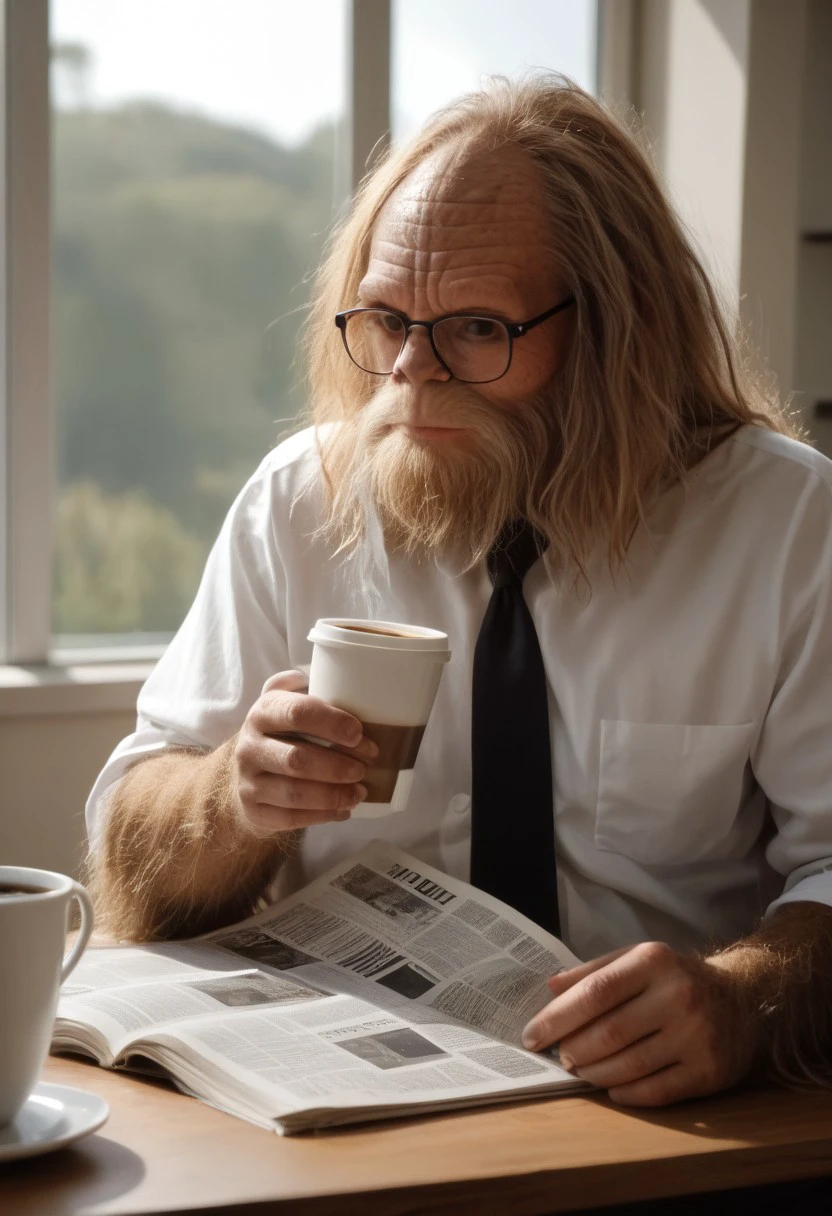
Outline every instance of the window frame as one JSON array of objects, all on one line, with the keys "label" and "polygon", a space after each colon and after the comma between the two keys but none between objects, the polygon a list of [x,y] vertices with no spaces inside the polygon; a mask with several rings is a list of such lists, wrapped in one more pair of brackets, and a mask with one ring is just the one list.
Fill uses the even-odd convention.
[{"label": "window frame", "polygon": [[[52,539],[55,490],[55,423],[51,361],[51,290],[49,0],[0,0],[0,58],[2,113],[0,120],[0,362],[6,371],[0,382],[0,424],[3,440],[0,456],[0,665],[6,664],[6,679],[0,667],[0,715],[20,686],[20,668],[41,674],[45,692],[64,676],[55,674],[72,662],[100,663],[102,670],[122,654],[119,670],[124,671],[130,644],[100,652],[55,653],[52,636]],[[338,152],[340,192],[346,201],[389,140],[391,89],[391,0],[348,0],[345,138]],[[635,0],[598,0],[598,93],[612,100],[628,100]],[[142,672],[152,655],[142,653]]]},{"label": "window frame", "polygon": [[5,371],[0,386],[0,414],[3,436],[0,506],[0,645],[3,662],[42,663],[48,656],[51,620],[51,552],[54,437],[50,364],[50,292],[51,262],[49,170],[48,0],[4,0],[2,11],[2,94],[0,211],[2,272],[0,276],[0,360]]}]

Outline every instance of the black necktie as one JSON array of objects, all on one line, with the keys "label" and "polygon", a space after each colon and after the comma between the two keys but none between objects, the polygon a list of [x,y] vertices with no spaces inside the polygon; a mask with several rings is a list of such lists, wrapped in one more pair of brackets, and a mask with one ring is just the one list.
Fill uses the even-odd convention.
[{"label": "black necktie", "polygon": [[476,645],[473,668],[472,737],[472,827],[471,882],[513,907],[550,932],[559,935],[547,682],[535,626],[521,590],[524,577],[545,548],[545,542],[526,520],[510,524],[487,559],[493,588]]}]

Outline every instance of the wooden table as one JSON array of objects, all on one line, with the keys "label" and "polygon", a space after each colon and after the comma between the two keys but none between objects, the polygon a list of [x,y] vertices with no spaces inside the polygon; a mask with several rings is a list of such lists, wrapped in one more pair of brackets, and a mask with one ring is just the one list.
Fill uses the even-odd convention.
[{"label": "wooden table", "polygon": [[188,1212],[216,1215],[393,1216],[402,1213],[521,1216],[832,1173],[832,1094],[801,1095],[765,1089],[694,1102],[656,1112],[617,1109],[602,1096],[571,1097],[283,1138],[214,1110],[155,1081],[114,1074],[77,1060],[49,1059],[43,1080],[77,1086],[101,1095],[111,1105],[111,1117],[99,1132],[59,1152],[0,1166],[0,1211],[5,1216],[143,1216]]}]

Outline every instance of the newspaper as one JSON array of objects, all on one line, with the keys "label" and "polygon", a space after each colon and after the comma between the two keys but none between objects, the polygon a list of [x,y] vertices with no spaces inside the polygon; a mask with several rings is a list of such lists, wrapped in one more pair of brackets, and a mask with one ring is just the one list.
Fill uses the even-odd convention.
[{"label": "newspaper", "polygon": [[90,950],[61,992],[52,1050],[85,1051],[106,1066],[165,1073],[182,1089],[224,1110],[283,1133],[350,1122],[588,1088],[559,1066],[556,1050],[532,1054],[521,1046],[521,1029],[550,997],[546,978],[579,962],[559,941],[509,907],[462,882],[450,878],[385,842],[375,841],[299,892],[233,927],[184,943]]}]

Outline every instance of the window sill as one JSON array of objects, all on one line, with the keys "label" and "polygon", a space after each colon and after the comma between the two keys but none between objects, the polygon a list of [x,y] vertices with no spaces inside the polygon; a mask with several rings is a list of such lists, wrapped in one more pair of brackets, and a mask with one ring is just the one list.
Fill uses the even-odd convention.
[{"label": "window sill", "polygon": [[134,712],[139,690],[155,664],[151,661],[124,661],[118,662],[81,663],[62,665],[0,666],[0,718],[73,715],[81,713]]}]

